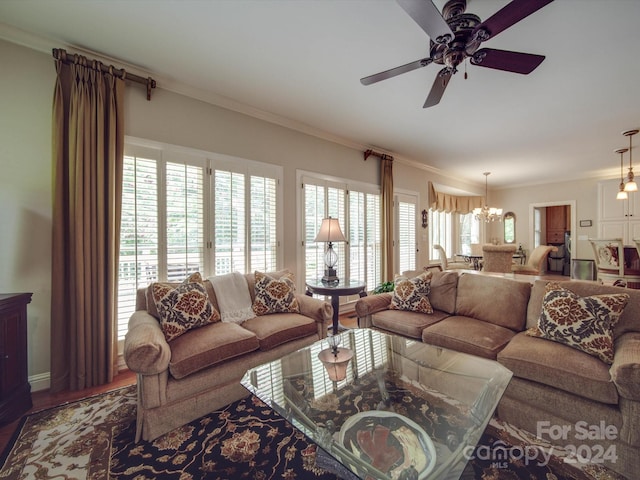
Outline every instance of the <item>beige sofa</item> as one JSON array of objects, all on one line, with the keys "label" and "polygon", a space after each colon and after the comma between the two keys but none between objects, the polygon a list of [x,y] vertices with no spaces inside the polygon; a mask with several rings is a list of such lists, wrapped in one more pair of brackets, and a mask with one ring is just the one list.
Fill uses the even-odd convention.
[{"label": "beige sofa", "polygon": [[[325,337],[332,319],[333,309],[329,303],[301,294],[296,295],[301,313],[275,313],[247,320],[240,325],[221,321],[191,330],[168,343],[161,329],[150,288],[138,289],[135,312],[130,318],[124,346],[124,359],[129,369],[136,372],[138,394],[136,439],[152,440],[157,437],[249,394],[239,382],[247,369],[275,360]],[[207,280],[204,284],[211,303],[218,310],[218,302],[211,282]],[[245,275],[252,302],[255,297],[255,275]]]},{"label": "beige sofa", "polygon": [[583,281],[564,281],[561,285],[582,297],[609,293],[627,293],[630,299],[614,330],[615,347],[613,364],[608,364],[593,356],[563,344],[527,335],[524,330],[537,325],[547,281],[519,281],[515,279],[450,272],[434,272],[429,296],[434,310],[433,315],[388,309],[393,294],[388,293],[361,298],[356,305],[360,327],[370,327],[418,339],[424,342],[496,360],[513,371],[513,377],[497,409],[497,416],[554,444],[576,450],[595,464],[600,462],[628,478],[636,478],[640,468],[640,290],[621,289]]}]

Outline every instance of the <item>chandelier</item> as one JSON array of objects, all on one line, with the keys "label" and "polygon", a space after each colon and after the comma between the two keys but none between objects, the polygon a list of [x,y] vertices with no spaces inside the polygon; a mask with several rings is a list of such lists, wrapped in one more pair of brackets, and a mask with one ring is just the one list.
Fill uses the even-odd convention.
[{"label": "chandelier", "polygon": [[[474,208],[473,214],[477,220],[488,222],[492,222],[496,220],[502,221],[502,209],[500,208],[490,207],[485,204],[482,208]],[[488,199],[488,175],[490,175],[490,172],[484,172],[483,174],[485,177],[485,203]]]}]

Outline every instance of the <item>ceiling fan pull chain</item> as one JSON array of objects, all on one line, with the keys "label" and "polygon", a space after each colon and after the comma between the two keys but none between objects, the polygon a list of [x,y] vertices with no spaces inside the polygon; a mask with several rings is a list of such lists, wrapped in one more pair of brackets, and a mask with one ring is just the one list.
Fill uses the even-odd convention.
[{"label": "ceiling fan pull chain", "polygon": [[468,78],[467,69],[467,60],[465,57],[464,66],[464,79],[466,80]]}]

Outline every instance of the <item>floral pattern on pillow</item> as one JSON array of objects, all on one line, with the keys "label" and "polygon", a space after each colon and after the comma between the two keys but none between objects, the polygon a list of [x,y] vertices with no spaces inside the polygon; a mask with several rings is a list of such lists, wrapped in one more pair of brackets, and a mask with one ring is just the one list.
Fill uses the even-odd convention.
[{"label": "floral pattern on pillow", "polygon": [[293,273],[288,273],[278,278],[274,278],[264,273],[255,271],[255,298],[253,304],[253,309],[256,315],[259,316],[275,313],[300,313],[299,303],[296,297],[296,292]]},{"label": "floral pattern on pillow", "polygon": [[396,278],[395,287],[389,309],[412,311],[427,314],[433,314],[433,309],[428,297],[431,286],[431,272],[424,272],[416,277],[409,279],[402,277]]},{"label": "floral pattern on pillow", "polygon": [[176,287],[166,283],[155,283],[151,285],[153,299],[159,315],[162,332],[168,342],[191,330],[220,320],[220,314],[211,304],[200,273],[196,272],[188,277],[183,283]]},{"label": "floral pattern on pillow", "polygon": [[614,349],[613,338],[613,328],[618,321],[629,299],[629,294],[611,294],[580,297],[556,282],[551,282],[546,285],[542,306],[542,311],[538,321],[538,325],[527,330],[528,335],[543,338],[561,343],[577,349],[596,357],[609,364],[613,362]]}]

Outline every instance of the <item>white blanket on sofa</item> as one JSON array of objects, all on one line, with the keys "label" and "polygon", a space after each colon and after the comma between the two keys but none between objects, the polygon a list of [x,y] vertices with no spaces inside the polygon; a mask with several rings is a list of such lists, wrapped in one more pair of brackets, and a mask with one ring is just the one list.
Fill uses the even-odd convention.
[{"label": "white blanket on sofa", "polygon": [[233,272],[225,275],[209,277],[216,295],[222,321],[240,324],[246,320],[256,316],[252,308],[252,302],[246,278],[241,274],[237,272]]}]

